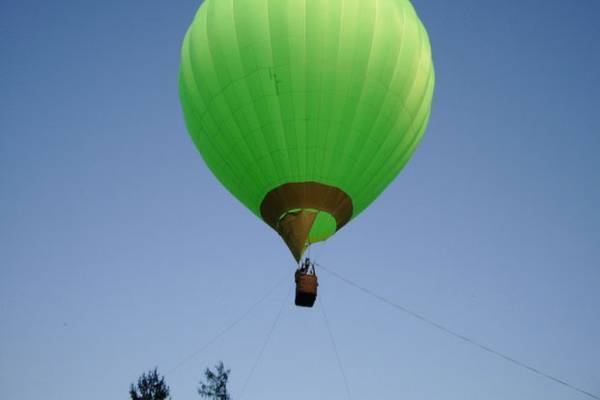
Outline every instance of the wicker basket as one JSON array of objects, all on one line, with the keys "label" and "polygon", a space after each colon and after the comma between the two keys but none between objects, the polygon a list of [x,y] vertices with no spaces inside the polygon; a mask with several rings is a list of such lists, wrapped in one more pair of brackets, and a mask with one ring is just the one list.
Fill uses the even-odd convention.
[{"label": "wicker basket", "polygon": [[310,275],[299,273],[297,271],[295,278],[296,286],[296,290],[295,305],[303,307],[311,307],[314,305],[317,295],[318,280],[316,275]]}]

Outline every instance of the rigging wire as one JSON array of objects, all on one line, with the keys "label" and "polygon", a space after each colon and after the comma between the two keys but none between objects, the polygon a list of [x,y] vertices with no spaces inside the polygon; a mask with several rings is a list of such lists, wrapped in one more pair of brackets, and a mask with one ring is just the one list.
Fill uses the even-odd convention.
[{"label": "rigging wire", "polygon": [[313,256],[312,254],[311,260],[313,260],[313,262],[317,262],[320,258],[322,256],[323,250],[322,250],[326,242],[324,241],[313,245],[313,247],[315,247],[313,251]]},{"label": "rigging wire", "polygon": [[324,318],[325,322],[336,358],[338,366],[342,375],[348,400],[351,399],[351,395],[347,378],[338,350],[334,336],[332,331],[330,325],[325,309],[324,304],[322,300],[322,293],[319,297],[319,308]]},{"label": "rigging wire", "polygon": [[231,330],[249,315],[257,307],[265,300],[282,284],[284,280],[288,278],[287,274],[286,274],[260,298],[254,303],[241,315],[214,336],[202,346],[185,357],[171,369],[167,371],[165,375],[169,375],[179,369],[179,368],[193,359],[213,344],[219,339]]},{"label": "rigging wire", "polygon": [[278,313],[277,314],[268,333],[256,358],[248,376],[242,388],[239,398],[242,399],[245,393],[247,387],[259,363],[276,327],[283,313],[284,309],[289,297],[291,290],[291,285],[285,297],[284,297]]},{"label": "rigging wire", "polygon": [[492,354],[503,359],[508,362],[527,370],[574,391],[596,400],[600,400],[600,396],[594,394],[571,384],[565,381],[540,370],[490,347],[480,343],[475,340],[454,331],[418,313],[396,303],[382,296],[327,268],[319,264],[316,264],[322,269],[334,277],[376,299],[437,329],[445,333],[455,337],[484,351]]}]

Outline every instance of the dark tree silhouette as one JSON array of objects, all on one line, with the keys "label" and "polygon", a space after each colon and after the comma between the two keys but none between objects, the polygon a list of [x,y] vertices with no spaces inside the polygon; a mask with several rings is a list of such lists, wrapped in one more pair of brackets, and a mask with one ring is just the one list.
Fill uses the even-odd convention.
[{"label": "dark tree silhouette", "polygon": [[227,390],[227,384],[229,377],[230,371],[228,368],[226,371],[222,361],[219,364],[215,366],[215,371],[213,372],[208,367],[205,371],[206,382],[200,381],[200,386],[198,389],[198,393],[204,398],[216,400],[231,400],[231,397]]},{"label": "dark tree silhouette", "polygon": [[131,400],[164,400],[169,399],[170,389],[166,384],[163,376],[159,376],[156,368],[139,377],[136,385],[131,384],[129,392],[130,394]]}]

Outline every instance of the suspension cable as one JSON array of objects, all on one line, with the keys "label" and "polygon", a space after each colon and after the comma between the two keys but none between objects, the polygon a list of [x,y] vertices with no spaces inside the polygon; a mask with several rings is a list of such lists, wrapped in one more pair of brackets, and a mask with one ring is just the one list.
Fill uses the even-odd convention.
[{"label": "suspension cable", "polygon": [[169,375],[179,369],[179,368],[193,359],[213,344],[219,339],[231,330],[249,315],[275,291],[288,277],[287,273],[272,287],[261,297],[254,303],[242,314],[235,320],[228,325],[214,336],[202,346],[185,357],[172,368],[167,371],[165,375]]},{"label": "suspension cable", "polygon": [[331,329],[329,321],[326,313],[324,304],[322,298],[322,293],[319,297],[319,308],[323,316],[329,335],[336,358],[338,366],[340,370],[343,380],[345,387],[347,398],[350,400],[351,396],[348,382],[346,374],[341,360],[333,333]]},{"label": "suspension cable", "polygon": [[600,396],[594,394],[571,384],[561,379],[540,370],[477,341],[450,329],[420,314],[394,302],[378,294],[367,288],[362,286],[347,278],[319,264],[316,264],[322,269],[334,277],[378,300],[433,327],[449,335],[459,339],[484,351],[492,354],[506,361],[536,374],[595,400],[600,400]]},{"label": "suspension cable", "polygon": [[281,317],[290,294],[291,290],[291,285],[285,297],[283,299],[282,303],[274,321],[266,337],[258,354],[242,388],[239,398],[241,400],[244,396],[247,387],[261,359],[266,348],[277,325]]}]

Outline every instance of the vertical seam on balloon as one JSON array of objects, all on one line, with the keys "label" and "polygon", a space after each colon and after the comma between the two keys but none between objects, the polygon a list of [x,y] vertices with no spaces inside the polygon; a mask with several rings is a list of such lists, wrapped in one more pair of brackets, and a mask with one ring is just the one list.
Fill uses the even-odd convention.
[{"label": "vertical seam on balloon", "polygon": [[[257,121],[259,121],[259,127],[254,131],[258,131],[261,135],[256,135],[263,139],[262,140],[266,153],[269,153],[269,145],[264,135],[263,128],[255,106],[256,104],[256,98],[252,96],[252,93],[248,85],[248,79],[243,79],[244,86],[251,100],[250,107],[254,113]],[[235,15],[236,15],[235,8],[236,2],[232,0],[232,6],[231,8],[232,12],[233,26],[235,33],[234,37],[236,41],[237,50],[241,65],[245,68],[246,66],[242,54],[239,37],[239,29],[238,31]],[[262,182],[261,186],[265,187],[257,188],[256,189],[257,194],[256,203],[252,205],[258,215],[260,215],[260,203],[265,194],[272,185],[266,177]],[[262,171],[261,175],[265,177],[268,176],[261,167],[256,158],[252,158],[252,162],[244,169],[250,169],[251,164],[256,164],[257,170]],[[278,171],[271,157],[270,160],[273,166],[273,170]],[[256,65],[256,72],[259,73],[260,69],[258,65]]]},{"label": "vertical seam on balloon", "polygon": [[[393,128],[387,133],[386,138],[382,143],[382,145],[374,157],[371,159],[366,168],[362,170],[360,174],[357,178],[360,181],[365,174],[370,170],[374,161],[379,157],[377,157],[385,147],[384,144],[389,140],[390,134],[394,131]],[[422,42],[423,38],[421,29],[418,29],[419,35],[420,45],[416,48],[420,48],[419,55],[419,59],[416,64],[417,66],[416,70],[417,72],[422,63],[424,53],[422,50]],[[393,148],[381,163],[382,168],[386,168],[390,158],[394,153],[397,150]],[[413,121],[406,131],[405,135],[406,134],[411,134],[413,124],[417,114],[413,115],[408,109],[406,109]],[[416,79],[412,79],[409,86],[410,86],[408,93],[409,95],[414,90]],[[371,179],[371,182],[375,182],[377,179]],[[364,192],[364,188],[358,192],[360,193]],[[406,98],[410,97],[407,94]]]},{"label": "vertical seam on balloon", "polygon": [[[192,64],[190,58],[192,57],[186,54],[189,53],[188,47],[188,43],[190,39],[190,31],[189,29],[187,34],[186,34],[182,48],[181,63],[179,74],[179,85],[185,87],[187,91],[192,90],[186,80],[185,76],[193,81],[193,85],[195,93],[199,93],[198,86],[195,78]],[[193,113],[200,124],[202,120],[202,116],[197,112],[197,108],[203,108],[203,114],[207,104],[203,101],[197,101],[185,91],[185,93],[180,90],[180,97],[182,104],[184,103],[183,99],[185,95],[185,99],[193,104]],[[184,73],[184,68],[188,64],[189,75]]]},{"label": "vertical seam on balloon", "polygon": [[[263,160],[264,158],[268,158],[272,165],[276,176],[276,182],[272,182],[270,179],[267,183],[267,187],[263,190],[265,193],[278,185],[277,182],[281,182],[281,177],[279,173],[279,170],[272,157],[271,157],[273,152],[268,141],[265,136],[264,128],[274,123],[270,117],[266,124],[260,124],[260,135],[265,145],[265,155],[254,161]],[[267,20],[267,24],[270,24],[269,15],[269,0],[265,0],[264,2],[266,9]],[[270,26],[267,30],[268,37],[266,41],[271,46]],[[268,103],[268,97],[266,93],[262,93],[263,98]],[[263,68],[263,70],[268,70],[268,68]],[[257,69],[260,70],[260,69],[257,64]],[[271,52],[271,59],[272,57],[272,50]],[[258,120],[260,121],[260,117]],[[258,119],[258,113],[257,116]]]},{"label": "vertical seam on balloon", "polygon": [[[231,16],[234,33],[233,37],[234,37],[239,62],[245,74],[239,81],[244,83],[244,87],[247,91],[248,97],[251,101],[247,104],[240,107],[240,110],[247,106],[254,111],[253,103],[251,94],[247,84],[247,77],[248,79],[252,74],[245,70],[246,65],[241,54],[241,48],[239,38],[239,32],[237,28],[237,23],[235,15],[235,1],[231,1]],[[261,215],[259,209],[261,198],[260,188],[255,188],[257,195],[256,199],[252,199],[252,207],[257,215]],[[246,137],[249,132],[240,129],[243,143],[250,155],[253,151],[249,146]],[[243,170],[251,170],[243,166]],[[256,169],[260,170],[260,165],[258,165]],[[252,155],[248,161],[252,161]],[[239,181],[239,185],[241,185],[243,181]]]},{"label": "vertical seam on balloon", "polygon": [[[338,123],[332,120],[330,122],[329,128],[326,133],[324,153],[325,160],[323,161],[324,167],[330,167],[333,156],[336,152],[335,151],[336,145],[339,139],[340,138],[335,138],[334,146],[330,149],[328,149],[327,145],[330,134],[341,126],[343,129],[343,122]],[[339,25],[337,39],[337,48],[333,65],[334,71],[339,71],[338,67],[341,43],[342,43],[341,36],[342,33],[344,9],[346,4],[345,0],[340,0],[340,10]],[[331,167],[327,169],[331,170],[328,175],[328,180],[337,185],[341,185],[342,184],[341,180],[332,175]],[[333,89],[333,93],[338,93],[338,83],[336,79],[336,84]],[[343,104],[338,106],[340,114],[343,109]],[[339,131],[337,136],[339,137]],[[339,153],[343,156],[343,153]]]},{"label": "vertical seam on balloon", "polygon": [[[377,1],[375,1],[375,22],[377,19]],[[344,182],[336,180],[335,185],[344,186]],[[375,28],[373,28],[373,35],[371,38],[371,49],[373,44],[373,39],[375,35]],[[338,35],[338,53],[341,39],[341,35],[342,34]],[[326,199],[327,199],[331,196],[332,192],[330,189],[327,193]],[[324,147],[327,146],[327,138],[325,138]],[[327,157],[326,156],[326,152],[324,150],[323,152],[323,158]],[[369,69],[369,62],[367,65],[366,71],[370,70]],[[340,26],[342,18],[340,15]],[[330,127],[331,127],[332,123],[330,121],[329,126]],[[369,52],[369,56],[370,56],[371,50],[370,48]],[[355,165],[359,164],[355,161],[354,165]],[[327,135],[330,131],[330,129],[327,131]],[[358,161],[359,157],[356,157],[356,160]],[[342,158],[343,156],[343,150],[342,152]],[[324,163],[324,159],[322,163],[323,165]],[[352,211],[354,214],[354,209]],[[337,55],[336,53],[336,57],[337,59]],[[343,14],[343,9],[342,12]],[[336,229],[337,231],[337,226]]]},{"label": "vertical seam on balloon", "polygon": [[[289,121],[293,130],[294,136],[294,141],[295,149],[297,152],[296,162],[298,167],[295,174],[292,174],[294,180],[300,181],[304,181],[306,177],[307,166],[306,151],[306,142],[304,139],[304,146],[300,146],[300,137],[302,136],[297,128],[298,122],[299,121],[306,122],[297,112],[297,105],[302,103],[294,94],[294,75],[292,72],[292,67],[299,64],[292,63],[290,59],[289,65],[290,67],[290,95],[292,107],[292,115]],[[306,34],[306,10],[304,9],[302,23],[304,33],[304,37]],[[294,35],[290,33],[287,37],[289,42]],[[290,14],[290,9],[288,6],[288,15],[285,17],[288,18]],[[301,89],[298,93],[305,94]],[[305,7],[305,1],[300,2]],[[291,49],[291,42],[288,43]],[[305,46],[303,46],[303,51],[305,51]],[[307,56],[304,53],[304,58]]]},{"label": "vertical seam on balloon", "polygon": [[[298,142],[298,133],[296,129],[295,116],[296,109],[295,102],[295,97],[293,94],[294,83],[291,58],[288,63],[289,67],[289,80],[290,94],[291,114],[285,122],[289,123],[290,133],[293,137],[293,144],[297,154],[294,160],[295,161],[293,167],[290,159],[290,171],[295,171],[296,174],[299,174],[300,168],[300,154]],[[291,39],[292,35],[290,30],[288,27],[287,44],[288,49],[291,49]],[[289,22],[290,10],[289,2],[286,11],[286,26],[290,26]]]},{"label": "vertical seam on balloon", "polygon": [[[367,146],[366,145],[370,138],[382,109],[381,105],[383,104],[387,97],[387,93],[383,100],[380,102],[376,117],[373,123],[368,130],[369,131],[364,132],[365,137],[362,146],[360,146],[357,156],[356,157],[359,161]],[[371,48],[375,39],[376,32],[377,20],[379,15],[378,8],[379,0],[374,0],[375,8],[373,35],[371,46]],[[369,79],[369,72],[371,64],[371,58],[372,50],[369,55],[369,61],[365,73],[365,84]],[[353,165],[348,174],[350,180],[356,170],[360,165],[358,162]],[[359,104],[362,97],[362,93],[359,99]],[[364,89],[364,83],[363,85],[363,91]]]},{"label": "vertical seam on balloon", "polygon": [[[353,131],[358,132],[354,127],[356,119],[356,111],[359,106],[364,93],[364,89],[366,80],[362,80],[359,92],[359,95],[354,107],[353,108],[354,111],[352,115],[352,119],[349,125],[350,127],[350,137]],[[373,42],[375,31],[374,25],[373,24],[369,45],[367,57],[367,64],[364,70],[363,75],[367,75],[370,65],[370,56],[372,49]],[[341,152],[344,153],[350,140],[343,141]],[[340,185],[345,187],[347,184],[347,180],[352,178],[348,177],[342,182],[344,183],[340,182]],[[356,65],[356,52],[354,52],[353,64]]]},{"label": "vertical seam on balloon", "polygon": [[[339,124],[333,119],[333,115],[335,115],[335,107],[332,110],[332,115],[328,115],[328,121],[327,128],[323,142],[323,155],[321,164],[321,168],[325,171],[331,171],[330,165],[333,154],[335,154],[335,150],[327,146],[331,132],[339,129],[340,124]],[[343,17],[345,1],[342,1],[340,11],[338,14],[338,20],[336,21],[337,31],[337,41],[334,64],[332,62],[332,67],[336,72],[339,58],[341,39],[342,16]],[[325,174],[329,180],[335,185],[340,185],[343,183],[329,172]],[[337,79],[331,93],[335,97],[338,90]],[[336,13],[332,12],[330,8],[330,15],[335,15]]]},{"label": "vertical seam on balloon", "polygon": [[[309,95],[308,84],[308,55],[309,53],[307,48],[308,44],[308,39],[307,35],[308,29],[308,13],[307,0],[303,0],[304,8],[304,55],[305,67],[303,72],[304,74],[304,144],[306,150],[311,146],[308,140],[309,136],[308,130],[309,122],[307,113],[309,109],[308,102]],[[313,172],[310,167],[310,159],[308,151],[304,151],[305,163],[305,174],[304,180],[308,180],[312,173]]]},{"label": "vertical seam on balloon", "polygon": [[[304,105],[303,109],[304,113],[303,123],[304,127],[303,131],[304,155],[304,175],[301,180],[306,181],[311,174],[309,154],[308,148],[310,147],[308,128],[308,121],[307,112],[309,108],[308,105],[308,78],[307,74],[308,68],[308,48],[307,50],[308,42],[307,38],[308,26],[308,13],[307,0],[303,0],[302,2],[304,10],[303,15],[303,31],[304,39],[302,48],[304,52],[304,72],[303,70],[304,78],[303,80],[304,84],[304,100],[303,98]],[[306,197],[306,188],[302,185],[302,196],[303,202]]]},{"label": "vertical seam on balloon", "polygon": [[[319,179],[319,166],[318,159],[319,149],[320,119],[321,100],[322,92],[322,71],[320,61],[322,47],[320,44],[311,46],[317,50],[314,54],[315,56],[311,63],[306,63],[309,71],[311,67],[310,64],[312,64],[312,68],[317,72],[317,82],[315,90],[313,94],[316,100],[316,110],[314,127],[315,125],[314,139],[315,139],[313,144],[315,149],[313,161],[314,163],[313,179]],[[317,15],[317,19],[311,24],[313,27],[313,31],[317,29],[317,36],[321,33],[318,21],[319,16]],[[317,13],[319,15],[322,11],[322,7],[324,3],[320,1],[316,3],[318,8]],[[308,21],[308,13],[306,18]]]},{"label": "vertical seam on balloon", "polygon": [[[222,154],[218,146],[216,146],[209,134],[204,134],[208,142],[218,155],[223,164],[230,170],[229,176],[230,175],[229,179],[235,181],[239,176],[237,171],[227,160]],[[191,78],[196,88],[197,93],[201,94],[202,93],[198,85],[198,81],[195,77],[195,70],[191,61],[191,50],[194,33],[192,28],[189,31],[189,42],[186,48],[190,62],[190,66]],[[216,127],[217,126],[213,116],[211,113],[207,113],[208,117],[214,121]],[[198,119],[198,115],[192,107],[191,111]],[[223,182],[225,179],[215,175],[219,181]],[[202,118],[197,121],[202,125]]]},{"label": "vertical seam on balloon", "polygon": [[[298,148],[298,175],[302,176],[299,180],[305,179],[306,175],[306,158],[303,152],[300,151],[300,136],[301,132],[298,131],[297,122],[299,115],[296,114],[297,106],[301,103],[296,97],[292,95],[292,101],[294,112],[294,129],[296,136],[296,145]],[[293,91],[295,86],[291,80],[290,81],[291,85],[291,90]],[[290,78],[291,79],[295,78],[290,69]],[[303,29],[307,29],[302,23]],[[290,62],[290,66],[292,65]],[[301,159],[304,158],[304,160]]]},{"label": "vertical seam on balloon", "polygon": [[[208,14],[214,15],[217,4],[222,4],[214,1],[209,3],[213,7],[209,7],[207,10],[206,33],[208,54],[220,89],[230,86],[223,81],[215,66],[214,59],[215,59],[211,43],[211,29],[209,29],[209,22],[211,19]],[[246,138],[244,134],[244,131],[235,117],[233,111],[230,101],[224,90],[223,90],[214,97],[221,95],[229,113],[229,118],[223,119],[225,124],[230,118],[236,127],[242,140],[247,144]],[[241,169],[242,174],[238,178],[237,187],[230,189],[233,191],[239,193],[246,191],[247,194],[249,192],[244,189],[249,189],[250,192],[255,192],[257,191],[256,187],[247,185],[242,187],[242,182],[246,181],[246,179],[250,177],[250,170]],[[218,134],[224,135],[223,130]],[[230,140],[226,140],[231,146]],[[258,192],[258,197],[261,195]]]},{"label": "vertical seam on balloon", "polygon": [[[289,163],[289,148],[286,136],[286,128],[284,122],[283,113],[278,91],[275,96],[278,105],[279,115],[279,121],[277,121],[281,123],[281,131],[285,150],[286,148],[287,156],[288,171],[291,175],[292,172]],[[276,70],[274,49],[272,41],[273,41],[272,29],[271,16],[271,1],[267,0],[267,12],[268,28],[267,30],[269,39],[268,41],[270,49],[271,57],[271,63],[274,72]],[[285,176],[283,177],[279,174],[279,168],[275,168],[277,172],[277,182],[273,186],[280,184],[284,182]],[[284,164],[286,163],[286,157],[281,158]],[[275,152],[270,152],[272,156]],[[275,126],[277,124],[272,124]]]},{"label": "vertical seam on balloon", "polygon": [[[235,41],[237,51],[236,54],[243,71],[245,66],[242,60],[241,53],[241,48],[239,42],[237,26],[234,7],[236,3],[234,1],[230,1],[231,20],[234,32],[233,37]],[[230,109],[235,122],[238,127],[243,144],[246,148],[247,152],[250,156],[248,161],[252,160],[252,150],[248,144],[248,131],[244,128],[240,126],[239,122],[235,117],[229,101],[227,103]],[[264,176],[265,176],[260,167],[260,163],[256,167],[257,174],[252,173],[253,169],[242,167],[248,173],[247,177],[253,180],[260,185],[265,186]],[[253,208],[255,207],[258,214],[259,203],[261,195],[260,190],[255,183],[255,185],[243,185],[244,187],[253,188],[253,192],[257,195],[250,199]],[[239,182],[240,188],[245,181],[245,179]],[[242,78],[243,82],[247,82],[246,79]],[[247,78],[250,74],[243,75]],[[249,93],[248,98],[252,99]]]},{"label": "vertical seam on balloon", "polygon": [[[387,140],[393,127],[395,120],[390,118],[384,129],[385,133],[379,142],[372,139],[373,128],[377,125],[382,114],[381,113],[385,106],[390,100],[391,96],[393,93],[388,87],[384,98],[380,105],[376,118],[367,138],[367,141],[372,141],[378,147],[373,158],[378,154],[383,145]],[[391,75],[391,80],[393,80],[397,73],[398,69],[401,64],[399,61],[402,56],[402,53],[404,49],[405,40],[400,39],[400,43],[396,57],[394,61],[394,66]],[[401,27],[402,30],[398,36],[398,38],[402,38],[404,36],[404,32],[406,28],[406,14],[403,10],[400,14],[402,18]],[[358,157],[362,156],[362,151]]]},{"label": "vertical seam on balloon", "polygon": [[[428,61],[427,79],[426,83],[422,87],[421,96],[416,111],[414,115],[414,119],[408,129],[412,134],[407,150],[399,159],[400,170],[408,161],[414,152],[418,143],[424,132],[425,127],[423,126],[425,122],[420,123],[418,128],[414,129],[415,123],[417,123],[422,112],[426,99],[430,98],[430,87],[433,76],[429,68],[432,68],[431,55],[429,49],[424,48],[428,41],[425,32],[420,22],[418,26],[419,29],[420,49],[418,66],[415,72],[418,74],[423,68],[423,62]],[[390,159],[395,154],[392,152],[386,161],[391,164],[387,167],[395,171],[394,164]],[[407,95],[407,99],[411,95],[415,88],[414,81]],[[386,185],[384,181],[390,178],[382,175],[380,184]],[[374,184],[378,181],[373,180]],[[424,119],[427,120],[427,115]]]},{"label": "vertical seam on balloon", "polygon": [[[322,151],[321,161],[318,170],[325,170],[325,160],[327,152],[327,138],[330,131],[331,131],[332,121],[329,121],[327,131],[326,131],[323,143],[323,148],[319,148],[319,137],[315,146],[315,152]],[[323,72],[319,77],[319,106],[317,110],[317,131],[321,132],[318,128],[321,121],[321,106],[323,103],[324,98],[323,91]],[[326,179],[324,174],[320,172],[318,176],[316,172],[315,176],[320,181],[327,182],[331,179]],[[327,202],[333,192],[330,188],[324,198],[324,202]],[[336,61],[337,59],[337,53],[339,52],[340,40],[340,35],[338,35],[338,49],[336,53]],[[321,49],[320,55],[322,58],[324,49]],[[327,2],[318,2],[319,6]],[[323,66],[325,66],[324,60],[320,60]],[[315,163],[318,161],[315,153]],[[342,19],[340,14],[340,24]],[[338,185],[338,181],[333,184]],[[342,6],[343,8],[343,1]]]},{"label": "vertical seam on balloon", "polygon": [[[359,198],[365,192],[367,188],[375,187],[384,189],[385,185],[384,181],[388,179],[390,174],[399,172],[409,160],[417,146],[425,130],[429,117],[429,112],[425,112],[423,119],[418,118],[422,111],[426,105],[426,101],[432,92],[431,86],[433,82],[433,74],[430,73],[418,107],[415,118],[410,125],[409,130],[414,132],[406,149],[406,151],[400,153],[399,158],[397,162],[391,162],[383,169],[377,173],[377,177],[359,193]],[[415,131],[413,128],[416,122],[419,122],[419,126]],[[386,162],[392,158],[393,152]]]},{"label": "vertical seam on balloon", "polygon": [[[342,38],[343,34],[348,28],[348,23],[344,24],[345,20],[344,16],[346,11],[347,5],[346,0],[342,0],[341,3],[340,32],[338,38],[338,49],[336,61],[339,60],[340,49],[342,44]],[[337,166],[335,162],[331,162],[333,157],[333,152],[327,160],[327,166],[336,166],[331,168],[331,177],[335,180],[335,184],[340,187],[344,186],[343,178],[342,180],[337,173]],[[333,149],[341,148],[340,153],[343,158],[344,153],[343,148],[340,144],[340,142],[344,136],[339,130],[337,130]],[[340,105],[340,113],[343,113],[348,100],[348,89],[346,88],[344,100]],[[351,124],[341,122],[341,127],[346,128],[348,133],[352,130]],[[336,72],[341,69],[336,62]],[[353,70],[350,66],[349,71]]]},{"label": "vertical seam on balloon", "polygon": [[421,123],[419,124],[419,128],[415,130],[415,133],[409,146],[410,151],[403,155],[400,160],[400,164],[405,165],[408,161],[416,148],[420,142],[420,138],[423,136],[431,115],[431,110],[427,110],[426,107],[430,103],[425,100],[432,98],[435,79],[434,71],[429,71],[427,83],[425,86],[418,110],[416,114],[415,122],[420,119],[416,119],[421,115],[423,110],[427,111],[423,115]]},{"label": "vertical seam on balloon", "polygon": [[[423,118],[420,123],[415,135],[411,139],[410,143],[406,151],[401,154],[398,161],[390,164],[386,169],[380,172],[382,179],[378,183],[375,179],[372,184],[368,185],[368,188],[374,188],[374,192],[376,193],[376,197],[382,193],[386,186],[385,181],[393,177],[402,170],[407,163],[414,152],[420,141],[419,141],[427,125],[429,119],[430,113],[425,113]],[[386,177],[386,179],[382,178]]]},{"label": "vertical seam on balloon", "polygon": [[[367,168],[363,168],[361,174],[358,176],[362,178],[362,174],[363,176],[366,169],[367,170],[373,162],[373,161],[378,157],[374,156],[367,165]],[[359,214],[358,213],[361,208],[359,203],[358,205],[358,197],[357,200],[357,204],[354,204],[354,210],[355,214]],[[350,177],[356,182],[360,182],[360,179],[357,179],[357,177]],[[351,131],[354,126],[354,118],[351,123]],[[359,102],[358,100],[357,104],[360,103],[360,98],[362,98],[362,91],[361,93],[361,97],[359,97]],[[398,57],[400,57],[401,52],[399,50],[398,54]],[[374,37],[375,31],[375,30],[373,30],[373,35]],[[405,24],[403,22],[403,30]],[[363,82],[363,88],[364,86],[364,80]],[[385,140],[382,142],[385,143]],[[380,147],[384,147],[383,145]],[[403,15],[404,17],[404,12]],[[394,76],[393,74],[392,77]],[[373,37],[372,38],[373,41]]]},{"label": "vertical seam on balloon", "polygon": [[[324,57],[325,48],[324,44],[320,48],[317,60],[317,70],[320,71],[319,78],[319,85],[318,89],[319,97],[316,116],[316,128],[319,136],[317,138],[315,145],[317,156],[320,152],[320,157],[316,156],[315,159],[316,168],[315,173],[315,178],[319,180],[323,180],[323,161],[325,153],[323,150],[324,146],[321,145],[322,141],[321,135],[322,137],[323,122],[321,117],[323,102],[325,101],[325,97],[323,89],[323,83],[325,72],[325,66]],[[327,19],[330,15],[328,7],[329,2],[318,1],[318,4],[320,8],[320,13],[325,14]],[[323,41],[326,41],[325,34]]]}]

